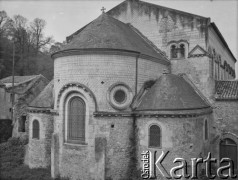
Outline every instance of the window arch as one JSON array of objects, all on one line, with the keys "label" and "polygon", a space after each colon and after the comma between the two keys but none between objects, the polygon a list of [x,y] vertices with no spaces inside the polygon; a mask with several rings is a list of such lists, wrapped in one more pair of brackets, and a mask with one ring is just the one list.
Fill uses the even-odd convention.
[{"label": "window arch", "polygon": [[171,58],[177,58],[177,50],[176,45],[172,45],[170,50]]},{"label": "window arch", "polygon": [[233,161],[234,165],[234,168],[237,169],[237,146],[236,142],[229,138],[226,138],[220,141],[220,161],[223,158],[229,158]]},{"label": "window arch", "polygon": [[208,138],[208,125],[207,120],[205,120],[204,125],[204,139],[207,140]]},{"label": "window arch", "polygon": [[33,131],[32,138],[35,139],[39,139],[40,129],[39,121],[38,120],[34,120],[33,123],[33,129],[32,133]]},{"label": "window arch", "polygon": [[179,47],[179,52],[178,50],[179,58],[185,58],[185,45],[184,44],[180,44]]},{"label": "window arch", "polygon": [[69,101],[67,105],[68,106],[67,109],[67,141],[71,143],[81,143],[85,142],[85,116],[86,110],[85,103],[83,99],[77,96],[73,96]]},{"label": "window arch", "polygon": [[159,126],[157,125],[151,125],[149,128],[149,147],[161,147],[161,130]]}]

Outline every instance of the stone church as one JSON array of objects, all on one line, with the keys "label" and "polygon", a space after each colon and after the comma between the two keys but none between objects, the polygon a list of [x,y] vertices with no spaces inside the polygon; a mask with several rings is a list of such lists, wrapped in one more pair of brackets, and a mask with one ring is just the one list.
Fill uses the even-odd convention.
[{"label": "stone church", "polygon": [[[141,153],[148,151],[155,152],[159,155],[164,151],[169,151],[169,155],[163,161],[164,167],[168,169],[174,167],[173,160],[178,157],[188,160],[188,173],[191,173],[191,158],[206,157],[209,151],[218,162],[213,164],[214,168],[218,167],[220,159],[224,157],[232,158],[234,164],[234,168],[237,172],[238,116],[238,83],[235,79],[235,66],[236,60],[216,25],[208,18],[136,0],[126,0],[107,12],[103,12],[100,16],[76,32],[67,37],[67,44],[59,51],[52,54],[54,62],[54,78],[31,104],[28,108],[29,140],[26,156],[26,162],[30,168],[43,167],[51,168],[52,177],[65,177],[75,180],[99,180],[140,179],[143,168]],[[165,179],[160,172],[156,171],[156,179]],[[203,171],[201,165],[199,173]]]}]

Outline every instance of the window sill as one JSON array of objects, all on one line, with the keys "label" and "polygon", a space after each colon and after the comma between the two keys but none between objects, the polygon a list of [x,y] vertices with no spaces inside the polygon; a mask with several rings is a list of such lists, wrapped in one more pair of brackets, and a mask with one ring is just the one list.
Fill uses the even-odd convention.
[{"label": "window sill", "polygon": [[149,149],[162,149],[162,147],[158,146],[160,147],[148,146]]},{"label": "window sill", "polygon": [[62,144],[64,145],[63,146],[67,149],[74,149],[79,150],[83,148],[83,149],[89,146],[88,145],[87,143],[80,143],[78,144],[66,142]]},{"label": "window sill", "polygon": [[183,60],[187,58],[184,57],[182,58],[170,58],[170,60]]}]

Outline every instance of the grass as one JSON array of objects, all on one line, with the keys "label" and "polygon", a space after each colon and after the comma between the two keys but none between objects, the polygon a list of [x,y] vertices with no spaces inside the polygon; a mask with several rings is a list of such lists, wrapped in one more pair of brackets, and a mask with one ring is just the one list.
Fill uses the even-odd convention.
[{"label": "grass", "polygon": [[39,168],[35,169],[31,169],[23,163],[24,161],[24,145],[27,144],[27,141],[23,141],[18,139],[19,138],[9,138],[11,139],[7,142],[0,144],[0,179],[3,180],[52,180],[50,172],[50,168],[48,169]]}]

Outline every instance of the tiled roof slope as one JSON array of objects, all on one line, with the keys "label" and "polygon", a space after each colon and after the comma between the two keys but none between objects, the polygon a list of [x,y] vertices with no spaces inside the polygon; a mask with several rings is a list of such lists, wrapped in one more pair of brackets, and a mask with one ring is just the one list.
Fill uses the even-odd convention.
[{"label": "tiled roof slope", "polygon": [[232,81],[216,81],[216,85],[215,87],[216,91],[215,98],[217,100],[238,100],[238,80],[234,80]]},{"label": "tiled roof slope", "polygon": [[164,111],[170,110],[174,111],[183,110],[192,110],[208,108],[210,107],[209,104],[200,97],[199,95],[193,88],[183,77],[171,74],[164,74],[158,79],[157,79],[155,83],[141,99],[141,102],[136,109],[136,110],[143,111],[151,111],[166,110]]},{"label": "tiled roof slope", "polygon": [[[14,82],[16,83],[20,83],[28,81],[36,77],[38,75],[34,75],[30,76],[14,76]],[[4,83],[12,83],[12,76],[11,76],[1,79],[1,82]]]},{"label": "tiled roof slope", "polygon": [[156,58],[169,62],[166,58],[159,53],[149,44],[140,36],[128,25],[110,16],[104,13],[93,21],[66,39],[70,41],[63,49],[63,50],[86,49],[109,49],[124,50],[138,52],[144,55],[150,56]]},{"label": "tiled roof slope", "polygon": [[54,103],[53,88],[54,86],[53,79],[44,89],[32,102],[29,106],[31,107],[44,108],[53,108]]}]

